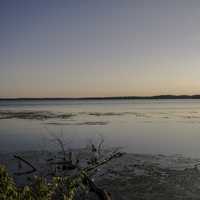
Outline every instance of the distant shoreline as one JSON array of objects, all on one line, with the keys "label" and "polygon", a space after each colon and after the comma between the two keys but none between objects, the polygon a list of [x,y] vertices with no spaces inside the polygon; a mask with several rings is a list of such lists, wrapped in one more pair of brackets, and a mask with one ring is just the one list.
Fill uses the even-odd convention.
[{"label": "distant shoreline", "polygon": [[0,98],[0,101],[35,101],[33,100],[40,101],[47,101],[51,100],[55,101],[64,100],[156,100],[169,99],[167,100],[174,99],[200,99],[200,95],[159,95],[155,96],[122,96],[104,97],[86,97],[68,98],[62,97],[54,98],[48,97],[50,98]]}]

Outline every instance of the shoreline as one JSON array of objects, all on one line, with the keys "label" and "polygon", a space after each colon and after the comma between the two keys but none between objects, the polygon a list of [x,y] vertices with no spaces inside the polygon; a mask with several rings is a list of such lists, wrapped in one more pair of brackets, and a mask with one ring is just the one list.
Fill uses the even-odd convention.
[{"label": "shoreline", "polygon": [[93,97],[22,97],[4,98],[0,98],[0,101],[52,101],[72,100],[163,100],[184,99],[200,99],[200,95],[155,95],[153,96],[117,96]]},{"label": "shoreline", "polygon": [[[154,200],[163,199],[169,199],[173,200],[178,199],[199,199],[200,171],[199,165],[200,159],[196,159],[182,156],[183,155],[173,155],[169,156],[165,155],[157,155],[139,154],[127,153],[119,158],[112,160],[99,168],[93,178],[96,184],[107,191],[111,192],[113,199],[119,200],[124,199],[156,199]],[[52,152],[42,151],[27,151],[19,153],[16,153],[29,161],[43,172],[47,171],[45,160],[52,156]],[[12,153],[9,154],[0,154],[0,163],[6,166],[11,175],[17,168],[17,163]],[[18,184],[23,185],[28,180],[28,176],[21,177],[14,176],[14,178]],[[76,149],[76,152],[82,153],[82,157],[84,160],[86,155],[84,151]]]}]

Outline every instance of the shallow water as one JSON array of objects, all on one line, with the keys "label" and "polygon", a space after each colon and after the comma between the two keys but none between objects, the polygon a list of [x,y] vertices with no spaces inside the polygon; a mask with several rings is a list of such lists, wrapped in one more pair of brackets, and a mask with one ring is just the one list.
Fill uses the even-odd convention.
[{"label": "shallow water", "polygon": [[97,143],[102,136],[105,141],[105,146],[123,146],[125,151],[137,153],[164,154],[181,154],[194,157],[200,157],[200,100],[83,100],[71,100],[61,101],[0,101],[0,152],[14,151],[35,150],[47,150],[57,148],[53,136],[61,137],[66,144],[66,148],[82,147],[91,142]]}]

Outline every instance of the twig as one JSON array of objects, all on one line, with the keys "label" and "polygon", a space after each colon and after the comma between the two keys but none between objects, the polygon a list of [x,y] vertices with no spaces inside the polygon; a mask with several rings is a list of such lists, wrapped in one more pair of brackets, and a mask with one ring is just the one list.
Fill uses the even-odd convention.
[{"label": "twig", "polygon": [[104,139],[102,137],[101,140],[98,146],[98,154],[100,157],[101,153],[101,149],[104,142]]},{"label": "twig", "polygon": [[16,175],[24,175],[33,173],[38,170],[29,162],[19,156],[15,155],[14,154],[14,158],[15,158],[23,162],[28,165],[28,166],[32,168],[33,169],[25,172],[23,172],[13,173]]},{"label": "twig", "polygon": [[[56,140],[57,142],[61,148],[61,150],[63,154],[63,160],[66,160],[66,151],[65,150],[63,141],[58,137],[51,131],[47,128],[46,129],[50,135],[54,138],[55,142]],[[62,135],[62,130],[61,133]]]},{"label": "twig", "polygon": [[61,150],[63,154],[63,160],[66,160],[66,154],[65,150],[64,145],[61,139],[55,136],[55,140],[57,141],[61,148]]},{"label": "twig", "polygon": [[94,165],[84,168],[83,170],[87,172],[95,169],[102,165],[103,165],[113,159],[116,158],[120,157],[124,155],[124,153],[119,152],[114,154],[113,154],[109,157],[104,159],[103,161],[99,161]]}]

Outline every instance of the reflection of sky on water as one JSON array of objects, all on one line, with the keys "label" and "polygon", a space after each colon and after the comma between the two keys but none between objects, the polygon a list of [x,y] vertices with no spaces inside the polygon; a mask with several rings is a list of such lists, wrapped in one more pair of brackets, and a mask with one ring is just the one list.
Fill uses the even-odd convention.
[{"label": "reflection of sky on water", "polygon": [[25,110],[49,111],[52,112],[73,113],[76,115],[68,119],[55,118],[46,120],[8,119],[4,119],[0,120],[0,150],[2,151],[38,150],[54,149],[55,145],[52,141],[52,133],[63,137],[67,144],[66,148],[81,147],[88,143],[89,139],[97,140],[99,135],[103,135],[108,146],[124,146],[126,151],[141,153],[183,154],[193,156],[200,157],[200,100],[181,100],[143,101],[123,100],[121,101],[69,101],[55,102],[51,101],[47,102],[26,102],[22,103],[15,102],[7,104],[0,103],[0,111],[5,110],[16,111],[21,112]]}]

